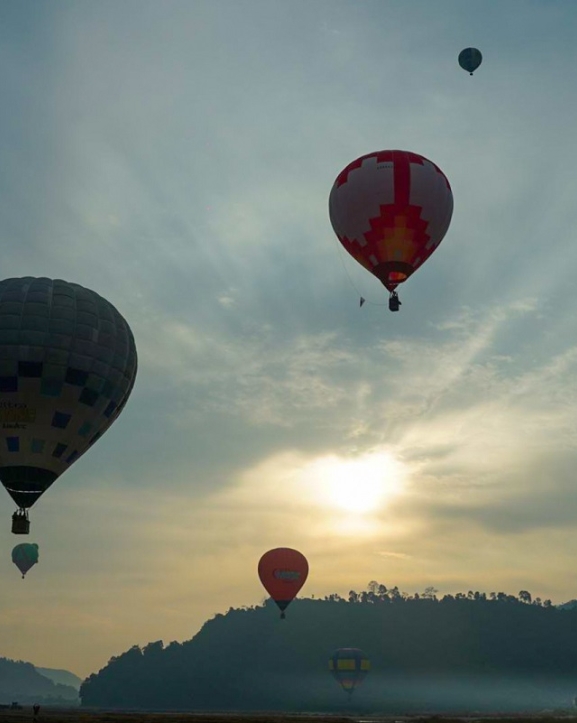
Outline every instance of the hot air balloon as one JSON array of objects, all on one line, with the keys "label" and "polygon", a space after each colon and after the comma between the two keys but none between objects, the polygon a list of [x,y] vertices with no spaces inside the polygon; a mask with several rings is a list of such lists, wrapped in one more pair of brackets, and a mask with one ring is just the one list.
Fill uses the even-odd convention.
[{"label": "hot air balloon", "polygon": [[133,387],[137,369],[137,356],[133,335],[126,321],[110,303],[96,293],[77,284],[45,278],[24,277],[0,280],[0,480],[19,508],[14,514],[12,532],[26,535],[29,531],[28,510],[62,473],[66,471],[113,423],[125,405]]},{"label": "hot air balloon", "polygon": [[482,54],[477,48],[466,48],[460,52],[458,59],[459,65],[472,76],[474,71],[479,67],[482,61]]},{"label": "hot air balloon", "polygon": [[329,669],[344,691],[351,695],[357,685],[361,683],[370,670],[370,662],[366,655],[359,649],[355,648],[339,648],[333,655],[329,661]]},{"label": "hot air balloon", "polygon": [[281,619],[285,618],[284,611],[297,594],[304,584],[308,575],[308,563],[305,557],[299,552],[290,548],[276,548],[265,553],[261,558],[258,565],[258,573],[262,584],[281,611]]},{"label": "hot air balloon", "polygon": [[38,544],[23,543],[15,546],[12,551],[12,560],[21,572],[23,580],[28,571],[38,562],[39,557]]},{"label": "hot air balloon", "polygon": [[439,167],[419,154],[395,150],[384,150],[365,155],[350,163],[338,176],[330,193],[329,212],[332,227],[342,245],[357,261],[378,278],[390,292],[389,309],[397,312],[400,304],[395,288],[407,280],[428,258],[438,246],[448,230],[453,210],[453,198],[449,182]]}]

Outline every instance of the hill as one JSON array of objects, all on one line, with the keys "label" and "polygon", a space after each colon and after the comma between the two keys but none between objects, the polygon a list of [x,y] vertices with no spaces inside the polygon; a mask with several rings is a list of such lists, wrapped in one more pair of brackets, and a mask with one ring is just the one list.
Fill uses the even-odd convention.
[{"label": "hill", "polygon": [[572,608],[577,607],[577,600],[573,599],[557,606],[558,607],[562,609],[568,609]]},{"label": "hill", "polygon": [[79,690],[82,682],[82,679],[69,671],[60,669],[43,668],[35,666],[36,670],[42,675],[53,681],[54,683],[69,686],[73,688],[77,691]]},{"label": "hill", "polygon": [[233,609],[208,621],[191,641],[166,646],[160,640],[141,648],[137,646],[110,660],[106,667],[83,682],[80,693],[83,705],[121,708],[231,710],[335,711],[344,709],[346,697],[328,672],[328,659],[337,647],[360,647],[371,659],[372,671],[352,698],[356,710],[412,714],[425,711],[506,711],[569,707],[577,690],[577,608],[559,609],[547,601],[533,600],[527,590],[515,595],[472,592],[437,599],[433,589],[411,596],[372,582],[364,593],[351,592],[347,600],[333,594],[322,600],[299,599],[288,608],[286,621],[279,620],[278,611],[270,600],[260,607]]},{"label": "hill", "polygon": [[8,703],[15,701],[25,704],[31,704],[37,702],[41,704],[65,704],[70,705],[78,703],[78,693],[76,689],[70,686],[57,684],[48,678],[40,674],[31,663],[16,661],[5,658],[0,658],[0,703]]}]

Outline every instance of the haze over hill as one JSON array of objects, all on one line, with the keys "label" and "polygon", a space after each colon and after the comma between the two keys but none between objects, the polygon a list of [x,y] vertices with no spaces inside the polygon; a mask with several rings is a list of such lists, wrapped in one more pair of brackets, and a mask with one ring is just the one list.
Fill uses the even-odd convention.
[{"label": "haze over hill", "polygon": [[42,675],[50,679],[55,683],[72,687],[78,691],[82,683],[82,679],[70,671],[59,669],[46,668],[35,666],[36,670]]},{"label": "haze over hill", "polygon": [[[5,658],[0,658],[0,703],[15,701],[22,703],[59,704],[74,705],[78,703],[78,689],[70,685],[59,684],[48,676],[41,673],[32,663],[12,660]],[[49,673],[56,673],[59,678],[63,679],[77,678],[67,671],[52,671],[48,669]]]},{"label": "haze over hill", "polygon": [[343,709],[346,697],[328,671],[328,659],[338,647],[359,647],[369,656],[373,669],[353,695],[354,708],[367,711],[401,712],[474,710],[485,711],[537,710],[570,706],[577,689],[577,608],[560,609],[522,590],[517,597],[500,592],[488,594],[470,591],[437,599],[434,589],[410,596],[372,581],[365,593],[351,591],[347,600],[335,594],[320,600],[298,599],[289,606],[286,622],[279,620],[277,607],[270,601],[256,607],[233,609],[208,621],[191,641],[163,646],[162,641],[134,647],[112,660],[97,674],[91,675],[81,686],[82,705],[132,708],[326,711]]}]

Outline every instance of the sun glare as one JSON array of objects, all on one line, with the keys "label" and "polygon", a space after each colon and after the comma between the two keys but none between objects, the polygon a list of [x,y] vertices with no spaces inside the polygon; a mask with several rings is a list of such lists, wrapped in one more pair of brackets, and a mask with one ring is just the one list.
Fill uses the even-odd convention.
[{"label": "sun glare", "polygon": [[389,453],[380,452],[353,459],[344,459],[332,456],[317,461],[311,470],[320,486],[323,501],[338,509],[359,515],[375,512],[391,498],[401,491],[403,484],[403,472],[400,464]]}]

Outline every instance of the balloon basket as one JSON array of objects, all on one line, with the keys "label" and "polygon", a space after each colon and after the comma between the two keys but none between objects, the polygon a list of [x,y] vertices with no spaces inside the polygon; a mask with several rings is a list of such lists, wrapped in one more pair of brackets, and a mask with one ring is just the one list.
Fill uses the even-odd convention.
[{"label": "balloon basket", "polygon": [[13,514],[12,519],[12,534],[29,534],[30,528],[30,522],[28,516],[26,512],[22,510],[17,512]]}]

